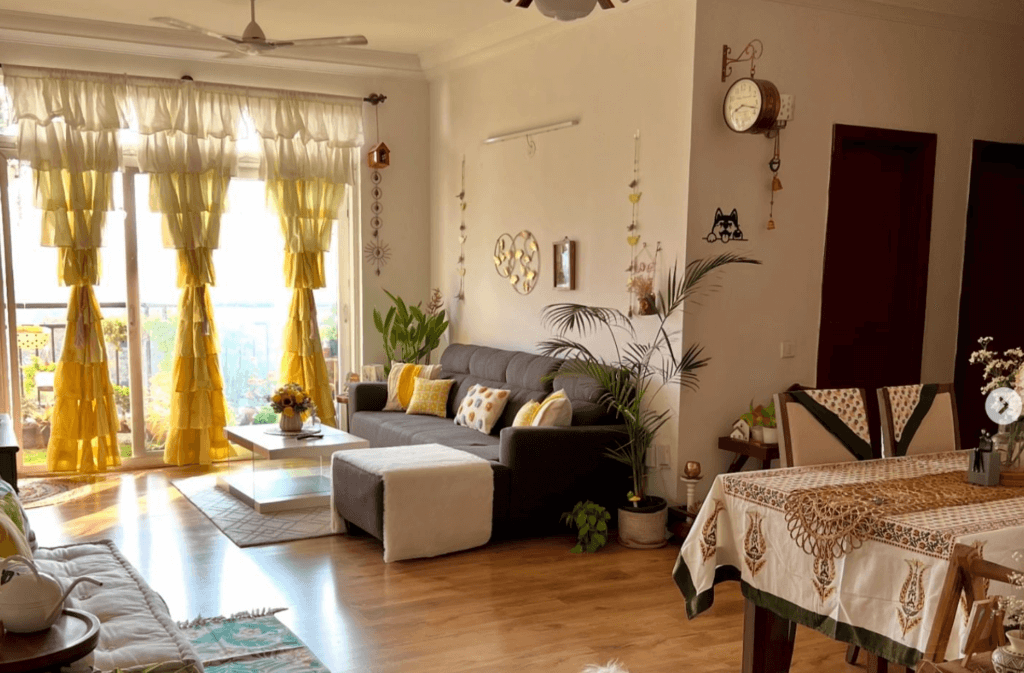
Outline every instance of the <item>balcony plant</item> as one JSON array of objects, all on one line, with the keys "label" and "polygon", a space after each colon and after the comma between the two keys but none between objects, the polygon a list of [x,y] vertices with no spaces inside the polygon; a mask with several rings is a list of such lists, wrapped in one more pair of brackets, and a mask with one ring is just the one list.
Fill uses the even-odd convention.
[{"label": "balcony plant", "polygon": [[[602,403],[623,421],[626,437],[623,442],[608,449],[609,457],[630,467],[633,488],[628,495],[629,504],[619,508],[620,543],[645,548],[664,545],[664,524],[667,514],[665,499],[648,494],[647,454],[652,449],[656,435],[674,415],[671,409],[658,410],[651,404],[663,387],[670,385],[697,390],[699,382],[698,371],[709,363],[700,344],[682,345],[680,334],[672,329],[671,321],[683,311],[687,301],[705,289],[706,283],[725,267],[736,264],[761,264],[758,260],[732,253],[725,253],[710,258],[693,260],[681,272],[678,263],[673,266],[655,299],[654,330],[643,329],[654,336],[641,338],[633,318],[616,309],[569,303],[550,304],[543,310],[543,320],[556,336],[539,344],[539,351],[546,356],[565,358],[568,362],[558,374],[593,378],[603,389]],[[640,524],[651,532],[650,536],[634,535],[628,522],[636,519],[634,515],[650,513],[660,518],[660,525]],[[584,342],[599,334],[609,337],[611,354],[604,357]],[[635,320],[648,320],[643,315]]]},{"label": "balcony plant", "polygon": [[429,361],[430,353],[439,346],[441,337],[448,327],[440,290],[434,289],[427,307],[421,309],[421,303],[409,306],[402,298],[385,291],[394,304],[383,317],[376,308],[373,312],[374,326],[382,336],[386,359],[385,372],[389,374],[392,362],[416,363]]}]

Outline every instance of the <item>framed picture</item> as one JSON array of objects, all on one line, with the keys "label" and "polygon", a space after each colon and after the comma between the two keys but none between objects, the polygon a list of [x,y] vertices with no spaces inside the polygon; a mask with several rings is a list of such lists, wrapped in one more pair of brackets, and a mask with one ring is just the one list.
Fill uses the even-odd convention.
[{"label": "framed picture", "polygon": [[576,243],[567,238],[562,241],[554,244],[554,288],[561,290],[576,290],[575,272],[576,260]]}]

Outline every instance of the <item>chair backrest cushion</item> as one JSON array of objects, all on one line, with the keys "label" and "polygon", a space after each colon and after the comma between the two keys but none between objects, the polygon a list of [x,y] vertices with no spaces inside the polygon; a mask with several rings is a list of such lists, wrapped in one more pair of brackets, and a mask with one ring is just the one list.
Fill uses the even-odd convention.
[{"label": "chair backrest cushion", "polygon": [[780,458],[783,466],[790,467],[846,462],[876,457],[871,445],[864,391],[859,389],[813,390],[795,391],[776,395],[776,409],[780,416]]},{"label": "chair backrest cushion", "polygon": [[954,392],[951,385],[926,384],[922,385],[891,387],[880,389],[878,396],[882,414],[883,448],[885,457],[891,457],[953,451],[959,449],[958,424]]},{"label": "chair backrest cushion", "polygon": [[857,459],[842,442],[823,425],[799,402],[785,402],[788,427],[783,430],[785,450],[779,452],[782,467],[797,467],[855,461]]}]

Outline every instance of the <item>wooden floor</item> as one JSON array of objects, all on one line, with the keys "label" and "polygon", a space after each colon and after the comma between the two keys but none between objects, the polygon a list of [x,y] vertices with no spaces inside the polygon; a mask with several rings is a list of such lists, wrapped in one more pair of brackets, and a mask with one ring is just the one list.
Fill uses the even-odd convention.
[{"label": "wooden floor", "polygon": [[[742,599],[735,583],[720,586],[713,609],[691,622],[686,619],[683,600],[670,575],[678,549],[629,551],[613,543],[596,555],[571,555],[571,536],[500,543],[437,559],[383,564],[381,543],[369,537],[329,537],[240,550],[170,484],[171,479],[198,473],[198,469],[168,469],[115,475],[94,486],[91,494],[69,503],[30,510],[30,520],[43,547],[109,537],[167,602],[175,620],[268,607],[290,608],[278,615],[334,673],[501,671],[579,672],[586,664],[618,659],[633,673],[736,672],[741,668]],[[803,628],[798,633],[793,671],[797,673],[859,671],[843,663],[844,646]]]}]

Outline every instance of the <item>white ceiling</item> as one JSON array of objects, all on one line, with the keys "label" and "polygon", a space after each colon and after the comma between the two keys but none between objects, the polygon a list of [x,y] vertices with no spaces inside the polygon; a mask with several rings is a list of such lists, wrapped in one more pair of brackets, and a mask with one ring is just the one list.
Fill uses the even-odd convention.
[{"label": "white ceiling", "polygon": [[[279,40],[353,34],[366,34],[372,50],[406,54],[422,54],[481,30],[497,28],[529,30],[547,21],[534,9],[524,10],[515,8],[499,0],[256,0],[257,20],[269,38]],[[249,20],[249,0],[54,0],[0,0],[0,9],[154,27],[149,20],[152,16],[168,15],[222,33],[240,35]]]}]

